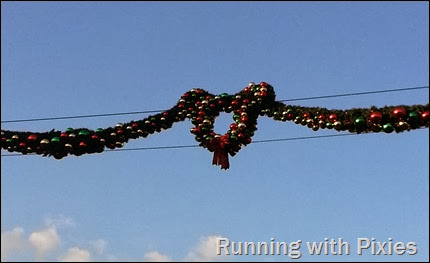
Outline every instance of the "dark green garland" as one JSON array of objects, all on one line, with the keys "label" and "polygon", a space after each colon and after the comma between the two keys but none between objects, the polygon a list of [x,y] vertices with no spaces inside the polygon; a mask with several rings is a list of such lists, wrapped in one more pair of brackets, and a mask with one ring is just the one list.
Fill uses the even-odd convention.
[{"label": "dark green garland", "polygon": [[[244,146],[250,143],[256,129],[258,116],[267,116],[279,121],[289,121],[306,126],[315,131],[319,129],[332,129],[354,133],[381,132],[389,133],[394,132],[402,132],[429,126],[429,105],[406,105],[364,108],[356,108],[345,110],[331,110],[324,108],[294,106],[275,101],[275,93],[273,87],[264,82],[258,84],[251,83],[240,92],[233,95],[224,93],[218,96],[213,95],[202,89],[193,89],[182,95],[178,103],[170,109],[164,112],[150,116],[144,119],[123,124],[118,124],[114,127],[92,130],[85,128],[76,129],[70,128],[63,132],[53,130],[49,132],[42,133],[1,130],[1,147],[9,152],[34,153],[61,159],[69,154],[79,156],[83,154],[104,152],[105,147],[112,149],[121,148],[128,140],[147,136],[163,129],[168,129],[176,122],[182,121],[188,118],[196,126],[190,130],[201,146],[214,153],[213,164],[221,165],[222,169],[229,169],[228,154],[234,156]],[[221,112],[234,113],[233,122],[225,135],[216,134],[213,130],[215,119]]]}]

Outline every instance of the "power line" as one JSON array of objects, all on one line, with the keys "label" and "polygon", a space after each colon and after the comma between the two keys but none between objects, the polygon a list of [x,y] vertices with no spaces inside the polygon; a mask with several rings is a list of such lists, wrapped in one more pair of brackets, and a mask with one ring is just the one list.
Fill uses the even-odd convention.
[{"label": "power line", "polygon": [[[270,142],[289,141],[301,140],[314,139],[326,138],[335,137],[347,136],[358,135],[356,134],[350,133],[346,133],[344,134],[323,135],[317,136],[312,136],[296,137],[276,139],[256,140],[251,143],[251,144],[256,143],[266,143]],[[131,148],[125,149],[123,148],[114,150],[108,149],[104,152],[120,152],[129,151],[152,150],[156,150],[173,149],[188,148],[192,148],[201,147],[198,145],[178,145],[174,146],[167,146],[145,147]],[[22,154],[7,154],[5,155],[0,155],[3,157],[22,156],[26,156]],[[37,155],[34,153],[29,153],[31,154],[26,154],[29,155]]]},{"label": "power line", "polygon": [[322,96],[308,97],[292,99],[278,100],[282,102],[295,101],[299,101],[317,99],[329,98],[340,97],[354,96],[381,93],[397,92],[402,91],[406,91],[422,89],[427,89],[430,87],[428,86],[423,86],[421,87],[402,88],[396,89],[383,90],[373,91],[362,92],[350,93],[342,94],[328,95]]},{"label": "power line", "polygon": [[1,121],[1,123],[11,123],[21,122],[42,121],[54,120],[69,119],[87,118],[96,117],[102,117],[111,116],[124,115],[141,114],[152,113],[156,113],[164,111],[165,110],[150,110],[148,111],[137,111],[133,112],[113,113],[98,114],[86,115],[69,116],[55,117],[39,118],[29,119],[23,119],[15,120]]},{"label": "power line", "polygon": [[[131,112],[111,113],[84,115],[53,117],[25,119],[11,120],[1,121],[1,123],[15,123],[21,122],[44,121],[52,120],[73,119],[83,118],[104,117],[109,116],[128,115],[137,114],[158,113],[166,110],[149,110],[147,111],[137,111]],[[394,92],[405,91],[417,90],[422,89],[428,89],[430,86],[423,86],[419,87],[415,87],[394,89],[362,92],[353,93],[339,94],[321,96],[309,97],[291,99],[277,100],[281,102],[301,101],[308,100],[329,98],[340,97],[354,96],[363,95]]]}]

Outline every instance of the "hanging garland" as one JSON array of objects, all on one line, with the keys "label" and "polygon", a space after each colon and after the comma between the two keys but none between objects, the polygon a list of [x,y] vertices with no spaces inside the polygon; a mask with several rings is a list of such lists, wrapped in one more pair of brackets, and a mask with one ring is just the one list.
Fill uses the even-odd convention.
[{"label": "hanging garland", "polygon": [[[220,165],[222,169],[229,169],[228,155],[235,156],[243,146],[251,143],[253,135],[257,128],[257,116],[267,116],[278,121],[292,121],[317,131],[319,129],[333,129],[337,131],[348,131],[352,133],[383,132],[387,133],[407,131],[423,127],[429,127],[429,104],[408,106],[406,105],[364,108],[356,108],[345,110],[331,110],[324,108],[294,106],[275,101],[275,93],[273,87],[264,82],[258,84],[251,83],[241,91],[233,95],[225,93],[217,96],[200,89],[193,89],[182,95],[178,103],[171,109],[144,119],[123,124],[118,124],[114,127],[92,130],[85,128],[74,129],[70,127],[63,132],[54,130],[42,133],[1,130],[1,148],[13,152],[19,152],[23,154],[34,153],[45,156],[53,156],[57,159],[61,159],[69,154],[78,156],[91,153],[102,153],[106,147],[111,149],[120,148],[130,139],[144,138],[151,134],[172,127],[173,123],[189,118],[194,126],[191,131],[199,145],[214,153],[213,158],[213,164]],[[220,112],[233,113],[233,122],[226,133],[222,135],[214,132],[214,122]]]}]

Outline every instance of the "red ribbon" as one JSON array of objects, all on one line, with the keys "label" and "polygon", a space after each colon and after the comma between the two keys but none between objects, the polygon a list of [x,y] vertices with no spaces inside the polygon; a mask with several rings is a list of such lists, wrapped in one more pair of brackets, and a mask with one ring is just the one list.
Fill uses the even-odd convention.
[{"label": "red ribbon", "polygon": [[212,164],[215,165],[220,165],[221,169],[225,169],[225,170],[229,169],[228,151],[226,146],[229,144],[228,139],[228,135],[225,135],[220,137],[212,139],[212,144],[214,151],[213,161]]}]

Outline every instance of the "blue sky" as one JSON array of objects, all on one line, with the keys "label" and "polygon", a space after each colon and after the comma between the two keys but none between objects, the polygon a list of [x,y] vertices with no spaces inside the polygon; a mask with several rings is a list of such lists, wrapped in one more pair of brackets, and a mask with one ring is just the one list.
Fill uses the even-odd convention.
[{"label": "blue sky", "polygon": [[[326,261],[423,261],[429,259],[429,162],[429,131],[425,129],[401,134],[375,134],[283,142],[251,144],[230,159],[231,167],[227,172],[211,165],[212,154],[201,148],[115,152],[67,158],[60,161],[39,156],[1,157],[1,210],[2,260],[180,260],[187,259],[218,260],[213,254],[215,237],[226,237],[232,241],[255,242],[286,241],[320,242],[327,238],[342,238],[351,244],[351,254],[347,256],[310,256],[303,245],[301,260]],[[203,88],[214,94],[238,92],[250,82],[266,81],[274,86],[278,99],[282,99],[429,85],[429,4],[425,2],[362,2],[358,3],[320,2],[125,2],[1,2],[1,120],[167,109],[173,106],[183,93],[194,87]],[[428,90],[304,101],[294,105],[319,106],[335,109],[406,104],[424,104],[429,102]],[[93,129],[144,118],[145,114],[113,117],[2,124],[2,129],[33,131],[86,127]],[[333,130],[314,131],[290,122],[278,122],[260,116],[254,140],[333,134]],[[191,122],[184,121],[159,134],[129,142],[125,148],[197,144],[190,132]],[[378,241],[416,242],[418,251],[417,255],[357,255],[357,238],[374,238]],[[290,261],[289,256],[231,256],[222,259],[234,261]],[[215,130],[223,134],[231,121],[231,114],[224,113],[217,119]]]}]

